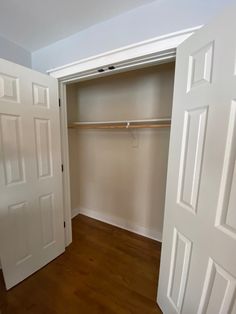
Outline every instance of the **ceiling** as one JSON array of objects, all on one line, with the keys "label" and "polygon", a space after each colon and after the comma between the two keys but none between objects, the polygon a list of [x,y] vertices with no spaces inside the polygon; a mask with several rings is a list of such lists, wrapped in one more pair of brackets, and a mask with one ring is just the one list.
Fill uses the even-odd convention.
[{"label": "ceiling", "polygon": [[0,36],[1,36],[21,46],[27,50],[32,52],[59,40],[76,33],[93,25],[138,7],[154,1],[155,0],[46,0],[0,0]]}]

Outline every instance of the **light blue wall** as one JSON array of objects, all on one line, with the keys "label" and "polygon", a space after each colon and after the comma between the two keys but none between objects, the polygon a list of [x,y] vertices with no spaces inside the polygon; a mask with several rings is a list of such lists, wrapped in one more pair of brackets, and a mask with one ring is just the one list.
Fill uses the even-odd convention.
[{"label": "light blue wall", "polygon": [[24,66],[31,68],[31,53],[28,51],[27,51],[21,47],[1,37],[0,38],[0,58],[7,59],[5,60],[11,61]]},{"label": "light blue wall", "polygon": [[37,51],[32,54],[32,65],[34,69],[44,72],[52,68],[56,67],[107,51],[148,39],[172,32],[201,25],[206,23],[221,10],[226,6],[235,0],[161,0],[141,7],[96,25],[67,38]]}]

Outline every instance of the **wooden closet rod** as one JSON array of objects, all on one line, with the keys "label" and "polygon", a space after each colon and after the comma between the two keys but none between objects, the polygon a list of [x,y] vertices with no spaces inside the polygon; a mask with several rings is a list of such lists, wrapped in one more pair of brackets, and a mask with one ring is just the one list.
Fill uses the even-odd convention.
[{"label": "wooden closet rod", "polygon": [[75,122],[68,124],[68,128],[78,129],[76,128],[83,129],[131,129],[158,128],[167,128],[171,126],[171,120],[169,119],[147,119],[143,120],[139,120],[119,121],[114,121],[92,122]]}]

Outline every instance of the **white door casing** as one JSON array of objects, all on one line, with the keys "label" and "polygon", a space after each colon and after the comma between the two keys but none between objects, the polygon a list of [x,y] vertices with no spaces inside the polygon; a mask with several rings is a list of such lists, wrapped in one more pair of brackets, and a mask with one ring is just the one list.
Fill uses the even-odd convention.
[{"label": "white door casing", "polygon": [[219,314],[236,313],[236,157],[236,38],[234,34],[236,27],[236,7],[234,6],[220,17],[207,26],[198,31],[181,45],[177,50],[177,58],[170,149],[168,169],[165,215],[160,275],[158,291],[158,303],[165,314],[179,313],[188,314]]},{"label": "white door casing", "polygon": [[58,97],[58,91],[57,79],[44,75],[2,59],[0,59],[0,255],[4,277],[7,289],[12,287],[45,265],[65,250],[64,236],[62,194],[60,131]]}]

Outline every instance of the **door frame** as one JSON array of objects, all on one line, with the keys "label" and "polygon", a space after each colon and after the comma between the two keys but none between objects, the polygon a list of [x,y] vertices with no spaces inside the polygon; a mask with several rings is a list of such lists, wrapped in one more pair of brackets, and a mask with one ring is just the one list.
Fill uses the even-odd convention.
[{"label": "door frame", "polygon": [[[184,41],[202,27],[202,25],[190,29],[186,29],[181,31],[158,37],[114,50],[72,63],[47,71],[48,74],[58,79],[59,87],[60,110],[61,132],[61,140],[63,171],[63,202],[64,210],[65,232],[65,246],[68,246],[72,241],[72,225],[71,221],[72,217],[71,208],[70,187],[69,156],[67,114],[66,85],[88,79],[110,75],[131,69],[141,68],[152,65],[169,62],[175,60],[176,54],[176,48]],[[115,69],[109,70],[109,66],[115,66]],[[99,69],[104,69],[104,72],[100,72]]]}]

